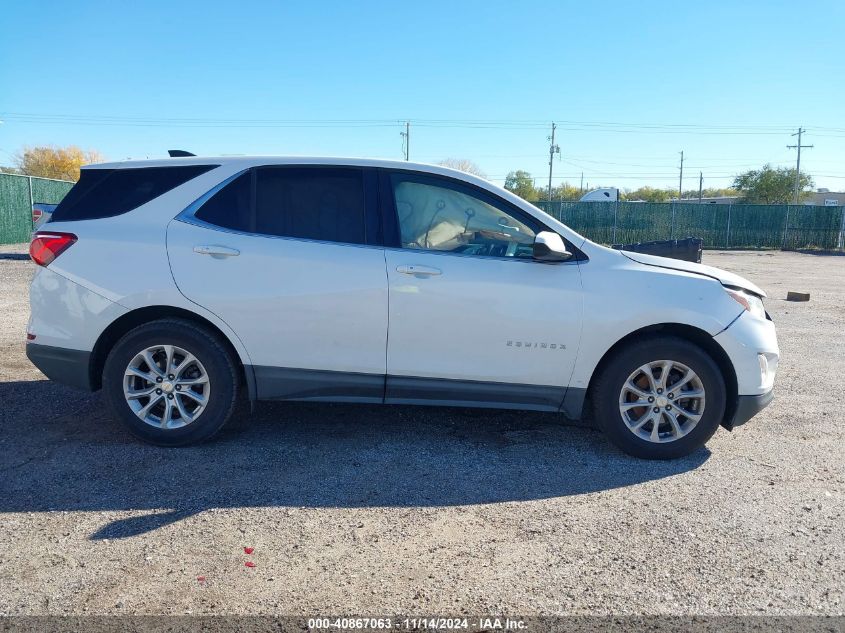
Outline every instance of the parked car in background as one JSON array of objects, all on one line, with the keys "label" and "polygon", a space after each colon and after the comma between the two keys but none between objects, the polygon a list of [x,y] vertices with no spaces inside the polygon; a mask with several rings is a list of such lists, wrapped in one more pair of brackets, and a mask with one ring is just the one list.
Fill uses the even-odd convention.
[{"label": "parked car in background", "polygon": [[53,212],[58,205],[54,204],[36,202],[32,204],[32,224],[33,230],[37,230],[42,225],[50,220]]},{"label": "parked car in background", "polygon": [[39,266],[32,283],[26,355],[51,379],[88,390],[103,389],[114,414],[140,439],[170,447],[210,439],[230,417],[241,389],[253,400],[269,399],[494,407],[554,411],[579,419],[590,401],[598,424],[616,445],[635,456],[666,459],[685,455],[703,445],[719,427],[741,425],[770,402],[779,356],[775,327],[763,307],[764,291],[740,276],[704,265],[605,248],[588,240],[520,198],[480,178],[448,168],[404,162],[356,159],[238,157],[186,158],[90,165],[31,243],[31,257]]}]

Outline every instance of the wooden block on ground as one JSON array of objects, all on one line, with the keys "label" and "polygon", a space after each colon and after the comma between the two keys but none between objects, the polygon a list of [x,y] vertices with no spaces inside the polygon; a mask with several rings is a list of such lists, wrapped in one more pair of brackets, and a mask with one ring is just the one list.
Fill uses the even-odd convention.
[{"label": "wooden block on ground", "polygon": [[810,300],[810,293],[803,293],[788,291],[786,299],[788,301],[802,302],[806,302]]}]

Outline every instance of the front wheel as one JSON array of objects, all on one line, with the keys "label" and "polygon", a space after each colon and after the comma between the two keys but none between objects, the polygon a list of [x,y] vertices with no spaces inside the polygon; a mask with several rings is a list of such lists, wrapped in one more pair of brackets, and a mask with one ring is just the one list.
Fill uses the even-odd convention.
[{"label": "front wheel", "polygon": [[671,459],[688,455],[706,443],[715,432],[724,416],[726,401],[726,388],[719,368],[710,356],[700,348],[686,340],[667,336],[648,337],[624,348],[611,358],[594,386],[592,395],[596,420],[610,441],[628,454],[647,459]]},{"label": "front wheel", "polygon": [[122,337],[111,351],[106,361],[103,374],[103,389],[114,415],[123,422],[134,435],[148,442],[163,446],[181,446],[201,442],[213,436],[231,416],[237,396],[238,384],[236,367],[230,355],[217,338],[203,328],[189,321],[178,319],[162,319],[135,328]]}]

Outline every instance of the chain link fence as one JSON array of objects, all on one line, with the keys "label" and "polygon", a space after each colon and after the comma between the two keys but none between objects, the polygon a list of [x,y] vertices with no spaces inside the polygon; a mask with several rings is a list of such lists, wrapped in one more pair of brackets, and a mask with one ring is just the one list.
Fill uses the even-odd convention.
[{"label": "chain link fence", "polygon": [[760,248],[793,250],[804,249],[832,250],[843,249],[843,233],[845,229],[845,207],[832,207],[797,205],[759,205],[729,204],[539,201],[534,204],[584,236],[603,244],[616,244],[695,237],[702,238],[704,248]]},{"label": "chain link fence", "polygon": [[62,200],[74,183],[66,181],[9,174],[0,174],[0,244],[8,244],[28,242],[32,228],[32,202],[56,204]]}]

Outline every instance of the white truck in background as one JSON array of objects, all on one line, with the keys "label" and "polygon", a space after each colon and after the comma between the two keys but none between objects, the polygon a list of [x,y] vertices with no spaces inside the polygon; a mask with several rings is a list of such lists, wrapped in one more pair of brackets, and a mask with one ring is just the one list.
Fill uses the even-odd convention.
[{"label": "white truck in background", "polygon": [[619,200],[619,190],[616,188],[609,187],[611,188],[601,188],[590,191],[582,196],[579,201],[582,202],[615,202]]}]

